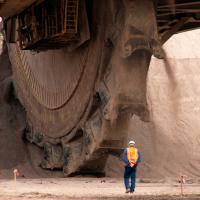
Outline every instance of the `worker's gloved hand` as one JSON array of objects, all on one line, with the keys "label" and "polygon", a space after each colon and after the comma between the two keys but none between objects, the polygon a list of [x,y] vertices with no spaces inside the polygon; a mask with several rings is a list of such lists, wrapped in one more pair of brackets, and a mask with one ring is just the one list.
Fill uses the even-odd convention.
[{"label": "worker's gloved hand", "polygon": [[132,162],[131,162],[128,164],[132,167],[134,167],[136,163]]}]

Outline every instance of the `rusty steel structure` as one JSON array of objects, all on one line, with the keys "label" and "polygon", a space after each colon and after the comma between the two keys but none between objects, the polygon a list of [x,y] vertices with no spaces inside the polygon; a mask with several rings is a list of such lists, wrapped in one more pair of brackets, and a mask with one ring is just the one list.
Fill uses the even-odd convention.
[{"label": "rusty steel structure", "polygon": [[150,61],[152,55],[160,59],[164,57],[162,46],[172,35],[182,31],[186,31],[200,27],[200,2],[196,0],[82,0],[32,0],[22,1],[0,0],[0,14],[3,18],[10,58],[12,65],[14,87],[18,98],[26,111],[27,126],[24,132],[27,140],[43,149],[44,156],[40,166],[45,169],[63,169],[64,174],[68,175],[77,171],[86,172],[103,172],[108,153],[120,154],[125,145],[130,118],[134,114],[138,115],[144,121],[148,121],[148,112],[146,98],[146,77]]},{"label": "rusty steel structure", "polygon": [[[15,42],[19,41],[21,49],[26,50],[41,50],[58,48],[62,47],[66,45],[70,42],[78,40],[78,23],[79,1],[77,0],[49,1],[47,0],[42,2],[33,4],[19,14],[8,19],[5,28],[7,35],[8,42]],[[9,33],[12,32],[12,34]]]}]

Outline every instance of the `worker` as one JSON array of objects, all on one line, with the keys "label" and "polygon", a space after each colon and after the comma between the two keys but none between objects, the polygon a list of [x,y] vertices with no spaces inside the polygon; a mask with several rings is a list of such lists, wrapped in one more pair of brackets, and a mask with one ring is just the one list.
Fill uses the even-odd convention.
[{"label": "worker", "polygon": [[[142,161],[141,160],[140,154],[138,150],[134,141],[132,139],[129,143],[129,147],[125,149],[124,148],[123,157],[123,162],[125,163],[124,178],[124,182],[126,190],[126,193],[133,193],[135,190],[135,188],[136,174],[138,163]],[[130,183],[130,177],[131,179],[131,186]]]}]

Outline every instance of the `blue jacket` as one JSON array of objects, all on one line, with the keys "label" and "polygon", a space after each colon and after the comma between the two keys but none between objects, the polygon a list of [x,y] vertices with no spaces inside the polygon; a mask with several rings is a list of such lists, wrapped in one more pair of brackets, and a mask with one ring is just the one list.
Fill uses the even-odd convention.
[{"label": "blue jacket", "polygon": [[[128,159],[127,158],[127,148],[125,148],[123,154],[123,162],[127,165],[125,166],[130,166],[129,163]],[[138,159],[136,165],[137,167],[137,164],[141,162],[141,156],[139,150],[138,152]]]}]

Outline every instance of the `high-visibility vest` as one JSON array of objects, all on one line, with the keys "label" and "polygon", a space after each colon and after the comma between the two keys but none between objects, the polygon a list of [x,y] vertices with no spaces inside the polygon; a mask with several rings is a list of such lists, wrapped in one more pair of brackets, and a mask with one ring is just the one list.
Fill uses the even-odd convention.
[{"label": "high-visibility vest", "polygon": [[127,159],[129,162],[131,167],[133,167],[137,162],[138,158],[139,154],[138,156],[138,152],[137,148],[133,147],[129,147],[128,149],[127,147]]}]

